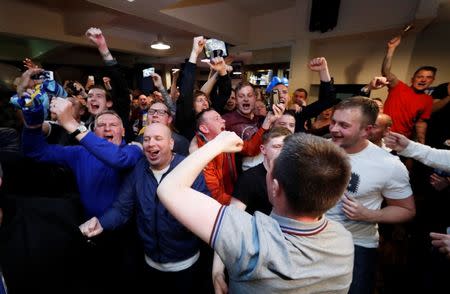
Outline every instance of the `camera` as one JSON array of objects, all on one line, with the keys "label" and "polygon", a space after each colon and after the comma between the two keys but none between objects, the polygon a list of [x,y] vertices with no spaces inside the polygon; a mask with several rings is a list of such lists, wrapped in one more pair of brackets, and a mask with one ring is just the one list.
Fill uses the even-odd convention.
[{"label": "camera", "polygon": [[31,79],[36,80],[54,80],[54,76],[53,71],[43,71],[41,72],[31,76]]},{"label": "camera", "polygon": [[155,69],[154,67],[150,67],[150,68],[143,69],[143,76],[144,78],[147,77],[151,76],[154,72],[155,74]]},{"label": "camera", "polygon": [[272,107],[275,103],[275,105],[279,103],[279,94],[278,89],[272,89],[272,90],[269,95],[267,99],[266,100],[266,107],[267,111],[272,111]]},{"label": "camera", "polygon": [[228,54],[225,42],[220,40],[214,39],[207,39],[205,45],[204,49],[205,51],[205,55],[206,57],[211,59],[217,57],[224,57],[228,56]]}]

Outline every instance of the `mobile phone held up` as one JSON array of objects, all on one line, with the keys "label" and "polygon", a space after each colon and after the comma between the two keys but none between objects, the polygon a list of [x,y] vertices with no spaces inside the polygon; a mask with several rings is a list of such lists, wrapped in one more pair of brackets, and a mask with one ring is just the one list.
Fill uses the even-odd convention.
[{"label": "mobile phone held up", "polygon": [[53,71],[43,71],[31,76],[31,79],[36,80],[54,80],[54,75]]},{"label": "mobile phone held up", "polygon": [[275,105],[279,103],[279,94],[278,89],[273,89],[270,93],[268,97],[267,98],[266,103],[266,107],[267,111],[272,111],[272,107],[275,103]]},{"label": "mobile phone held up", "polygon": [[150,67],[150,68],[143,69],[143,77],[145,78],[151,76],[154,72],[155,74],[155,69],[154,67]]}]

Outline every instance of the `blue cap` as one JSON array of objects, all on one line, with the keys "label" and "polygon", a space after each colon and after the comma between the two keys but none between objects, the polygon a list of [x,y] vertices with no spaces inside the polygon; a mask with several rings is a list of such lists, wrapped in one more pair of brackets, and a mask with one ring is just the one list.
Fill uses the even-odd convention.
[{"label": "blue cap", "polygon": [[288,86],[289,84],[288,79],[285,77],[280,78],[277,76],[276,76],[272,78],[272,80],[269,84],[266,89],[266,92],[270,92],[275,86],[279,84],[284,84],[282,85]]}]

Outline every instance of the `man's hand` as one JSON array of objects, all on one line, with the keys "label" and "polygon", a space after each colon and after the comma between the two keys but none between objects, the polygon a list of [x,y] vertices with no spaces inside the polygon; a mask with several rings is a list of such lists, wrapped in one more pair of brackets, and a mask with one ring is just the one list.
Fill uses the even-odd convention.
[{"label": "man's hand", "polygon": [[224,153],[234,153],[239,152],[242,150],[243,146],[243,141],[235,132],[227,131],[223,131],[212,140],[218,143]]},{"label": "man's hand", "polygon": [[270,111],[268,112],[262,125],[262,128],[266,130],[269,130],[273,123],[283,115],[285,109],[285,105],[283,103],[280,103],[272,105],[272,111]]},{"label": "man's hand", "polygon": [[398,152],[400,152],[404,150],[408,145],[410,141],[410,140],[403,135],[393,132],[389,132],[387,136],[384,137],[384,142],[386,146]]},{"label": "man's hand", "polygon": [[225,274],[222,272],[218,273],[214,273],[212,279],[213,279],[214,293],[217,294],[224,294],[228,293],[228,287],[225,280]]},{"label": "man's hand", "polygon": [[441,191],[445,189],[449,186],[450,183],[447,177],[442,177],[435,173],[433,173],[430,177],[430,183],[433,187],[435,189],[438,191]]},{"label": "man's hand", "polygon": [[351,220],[362,220],[362,221],[370,219],[370,210],[368,209],[353,197],[346,195],[344,195],[343,199],[342,197],[343,210],[347,218]]},{"label": "man's hand", "polygon": [[152,73],[151,76],[152,79],[154,84],[157,89],[162,89],[163,87],[162,79],[160,75],[156,73]]},{"label": "man's hand", "polygon": [[429,234],[432,239],[432,245],[437,248],[438,248],[441,253],[445,254],[447,258],[450,258],[450,234],[445,234],[435,233],[433,232]]},{"label": "man's hand", "polygon": [[56,97],[57,98],[53,98],[50,104],[50,111],[57,116],[57,119],[60,125],[64,127],[68,132],[72,132],[78,125],[78,122],[74,119],[73,114],[73,106],[71,102],[67,99]]},{"label": "man's hand", "polygon": [[88,237],[88,238],[93,237],[102,233],[103,229],[99,221],[96,217],[92,217],[92,218],[79,226],[79,228],[82,234]]},{"label": "man's hand", "polygon": [[97,28],[92,27],[88,29],[85,34],[88,39],[99,48],[103,47],[107,47],[105,38],[104,37],[101,30],[98,28]]},{"label": "man's hand", "polygon": [[389,83],[388,79],[385,77],[374,77],[369,84],[369,88],[372,89],[379,89],[383,88],[383,87],[388,85]]},{"label": "man's hand", "polygon": [[308,64],[309,69],[313,71],[320,72],[320,71],[328,69],[326,59],[323,57],[319,57],[311,60]]},{"label": "man's hand", "polygon": [[193,38],[193,44],[191,54],[189,60],[189,62],[196,64],[198,56],[200,55],[206,43],[206,39],[202,36],[198,36]]},{"label": "man's hand", "polygon": [[215,71],[219,73],[220,76],[223,76],[227,74],[227,66],[223,58],[221,57],[216,57],[212,59],[211,60],[209,63],[210,69]]},{"label": "man's hand", "polygon": [[39,66],[33,62],[30,58],[25,58],[23,61],[23,63],[24,67],[28,69],[32,69],[39,68]]},{"label": "man's hand", "polygon": [[194,37],[193,42],[193,44],[192,51],[196,53],[197,55],[197,56],[201,54],[203,50],[206,43],[206,39],[202,36],[197,36],[199,37]]},{"label": "man's hand", "polygon": [[387,45],[388,49],[395,49],[401,42],[401,36],[397,36],[395,37],[388,42]]},{"label": "man's hand", "polygon": [[44,69],[36,68],[30,68],[23,73],[19,80],[17,87],[17,93],[19,97],[21,97],[27,89],[34,86],[35,85],[43,82],[43,80],[33,80],[32,81],[31,76],[41,73]]},{"label": "man's hand", "polygon": [[112,90],[111,81],[112,80],[108,77],[106,76],[102,78],[103,80],[104,85],[106,90],[110,90],[108,91]]}]

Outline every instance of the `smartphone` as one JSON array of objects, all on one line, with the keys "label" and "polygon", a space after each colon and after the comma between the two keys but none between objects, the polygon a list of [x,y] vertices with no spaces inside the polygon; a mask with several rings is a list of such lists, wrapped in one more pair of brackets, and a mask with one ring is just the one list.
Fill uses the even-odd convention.
[{"label": "smartphone", "polygon": [[31,76],[31,79],[36,80],[54,80],[54,76],[53,71],[43,71],[39,73]]},{"label": "smartphone", "polygon": [[272,106],[278,104],[279,102],[279,94],[278,89],[273,89],[270,94],[266,101],[266,107],[267,111],[272,111]]},{"label": "smartphone", "polygon": [[143,76],[144,78],[147,77],[151,76],[151,74],[155,73],[155,69],[154,67],[150,67],[150,68],[143,69]]}]

